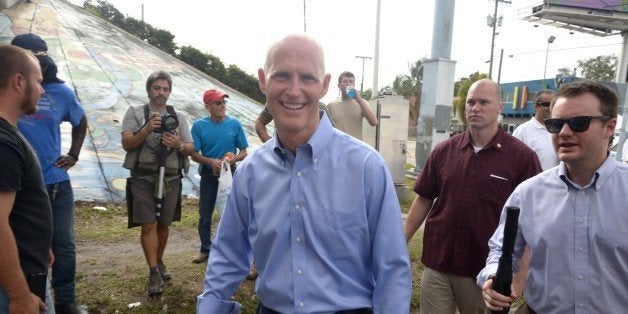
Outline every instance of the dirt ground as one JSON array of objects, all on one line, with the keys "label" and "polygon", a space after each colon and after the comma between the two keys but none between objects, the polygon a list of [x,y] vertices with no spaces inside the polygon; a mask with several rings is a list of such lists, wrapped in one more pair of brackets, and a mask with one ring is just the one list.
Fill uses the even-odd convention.
[{"label": "dirt ground", "polygon": [[[196,206],[194,202],[184,205],[182,222],[174,223],[171,227],[168,243],[164,257],[164,261],[173,275],[173,279],[166,284],[162,293],[156,297],[149,297],[146,293],[148,270],[139,239],[140,228],[127,229],[126,209],[121,205],[112,205],[100,206],[99,204],[85,203],[78,204],[76,208],[75,231],[77,258],[77,302],[86,306],[90,313],[195,313],[196,295],[201,294],[206,264],[192,264],[192,260],[198,253],[198,238],[196,224],[198,218]],[[233,298],[244,305],[243,313],[253,313],[258,300],[253,292],[253,283],[245,280]],[[94,209],[96,206],[107,210]]]}]

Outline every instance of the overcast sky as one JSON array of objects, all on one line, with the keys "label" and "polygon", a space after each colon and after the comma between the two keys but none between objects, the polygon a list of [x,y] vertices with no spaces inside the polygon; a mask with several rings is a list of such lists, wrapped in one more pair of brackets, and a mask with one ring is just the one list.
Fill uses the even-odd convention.
[{"label": "overcast sky", "polygon": [[[179,46],[189,45],[219,57],[225,65],[234,64],[253,76],[262,64],[268,46],[287,34],[304,31],[304,0],[248,0],[214,1],[181,0],[174,2],[170,0],[107,0],[124,14],[141,19],[141,4],[144,3],[144,20],[153,26],[167,30],[175,35],[175,41]],[[599,37],[552,27],[534,25],[520,19],[523,13],[531,12],[531,6],[543,1],[516,0],[513,4],[500,3],[498,16],[504,16],[496,38],[493,77],[497,78],[500,49],[505,49],[500,82],[543,79],[548,37],[552,35],[557,38],[549,47],[546,77],[554,77],[558,69],[564,67],[572,69],[577,66],[577,60],[604,54],[621,54],[621,36]],[[334,82],[341,71],[348,70],[355,74],[358,87],[362,76],[362,60],[355,56],[374,56],[377,0],[305,0],[305,32],[321,42],[325,50],[327,71]],[[423,57],[430,57],[434,16],[434,0],[381,0],[379,87],[389,86],[398,74],[408,74],[409,64]],[[456,61],[455,78],[465,77],[477,71],[488,73],[492,30],[487,24],[486,17],[493,14],[495,1],[490,0],[456,0],[452,52],[452,59]],[[373,60],[365,60],[364,89],[372,88],[373,72]],[[323,101],[327,102],[337,97],[338,91],[334,84]],[[82,0],[70,0],[81,5]]]}]

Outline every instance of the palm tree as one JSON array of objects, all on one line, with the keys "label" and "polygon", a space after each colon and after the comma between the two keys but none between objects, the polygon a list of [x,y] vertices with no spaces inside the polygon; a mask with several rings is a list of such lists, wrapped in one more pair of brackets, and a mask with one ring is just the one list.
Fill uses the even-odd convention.
[{"label": "palm tree", "polygon": [[409,100],[409,120],[412,124],[417,121],[419,116],[421,95],[423,76],[423,67],[427,58],[423,57],[411,65],[410,66],[410,75],[398,75],[393,82],[393,90],[397,95],[401,95],[405,98]]}]

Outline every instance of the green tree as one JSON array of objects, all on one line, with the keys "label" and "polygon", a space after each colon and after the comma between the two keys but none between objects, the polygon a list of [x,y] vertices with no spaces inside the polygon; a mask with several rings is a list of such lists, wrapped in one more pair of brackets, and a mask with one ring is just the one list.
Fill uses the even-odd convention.
[{"label": "green tree", "polygon": [[117,26],[121,27],[123,24],[125,18],[123,14],[112,5],[106,1],[102,0],[97,0],[95,5],[92,4],[91,0],[86,0],[84,3],[85,10],[110,22]]},{"label": "green tree", "polygon": [[176,44],[174,42],[174,35],[168,31],[161,29],[155,28],[151,28],[151,31],[147,39],[150,44],[169,54],[174,55],[177,48]]},{"label": "green tree", "polygon": [[454,85],[454,89],[458,100],[454,104],[454,112],[455,116],[459,118],[462,124],[462,129],[466,129],[466,125],[467,123],[465,113],[466,98],[469,89],[472,84],[477,81],[489,77],[486,73],[475,72],[467,77],[460,78]]},{"label": "green tree", "polygon": [[266,99],[259,89],[259,84],[257,78],[253,77],[254,76],[248,74],[235,65],[231,64],[227,69],[227,74],[224,83],[230,86],[235,88],[239,91],[258,101],[264,103]]},{"label": "green tree", "polygon": [[188,64],[205,73],[208,73],[208,65],[209,61],[208,56],[199,50],[191,46],[185,46],[181,47],[177,58]]},{"label": "green tree", "polygon": [[410,65],[409,71],[411,75],[398,75],[394,80],[392,88],[395,93],[409,100],[409,120],[411,124],[417,121],[420,111],[421,94],[422,90],[423,74],[424,63],[428,60],[425,56]]},{"label": "green tree", "polygon": [[124,29],[128,32],[143,40],[148,39],[152,31],[152,27],[148,24],[144,22],[128,16],[124,20],[123,25]]},{"label": "green tree", "polygon": [[362,98],[366,100],[368,100],[372,99],[373,95],[373,93],[372,89],[367,89],[362,92]]},{"label": "green tree", "polygon": [[191,46],[185,46],[181,47],[178,54],[176,52],[178,48],[174,41],[174,35],[168,31],[154,27],[144,22],[128,16],[125,16],[105,0],[96,0],[95,6],[91,0],[86,0],[84,3],[85,10],[123,29],[131,34],[172,55],[215,79],[220,81],[253,99],[260,102],[265,102],[265,96],[260,92],[257,78],[244,72],[240,68],[235,65],[230,65],[228,69],[219,58],[210,54],[202,52]]},{"label": "green tree", "polygon": [[[211,76],[223,82],[227,77],[227,70],[223,62],[217,57],[211,54],[207,54],[208,60],[207,67],[208,69],[206,73]],[[238,89],[237,85],[229,85],[237,89]],[[256,99],[251,95],[246,94],[250,97]],[[256,81],[257,83],[257,78]]]},{"label": "green tree", "polygon": [[614,55],[601,55],[596,57],[592,57],[580,60],[577,61],[578,67],[585,78],[594,80],[603,81],[611,81],[614,79],[617,67],[618,62],[618,58]]},{"label": "green tree", "polygon": [[561,77],[567,76],[571,76],[572,74],[571,70],[569,68],[565,67],[558,69],[557,74],[557,76],[563,76]]}]

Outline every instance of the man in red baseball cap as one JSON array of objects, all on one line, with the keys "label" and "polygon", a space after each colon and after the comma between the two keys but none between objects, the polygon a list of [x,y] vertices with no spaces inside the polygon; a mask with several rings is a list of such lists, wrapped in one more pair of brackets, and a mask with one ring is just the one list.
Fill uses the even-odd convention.
[{"label": "man in red baseball cap", "polygon": [[245,158],[247,153],[248,142],[241,124],[237,119],[226,114],[226,106],[228,95],[216,89],[209,89],[203,95],[203,101],[209,115],[197,120],[193,124],[191,131],[194,142],[194,152],[191,158],[198,163],[201,177],[199,207],[199,218],[198,229],[201,242],[199,255],[192,262],[201,263],[207,260],[211,244],[211,220],[216,200],[218,188],[218,180],[223,159],[228,154],[235,157],[227,158],[233,172],[235,168],[235,163]]}]

